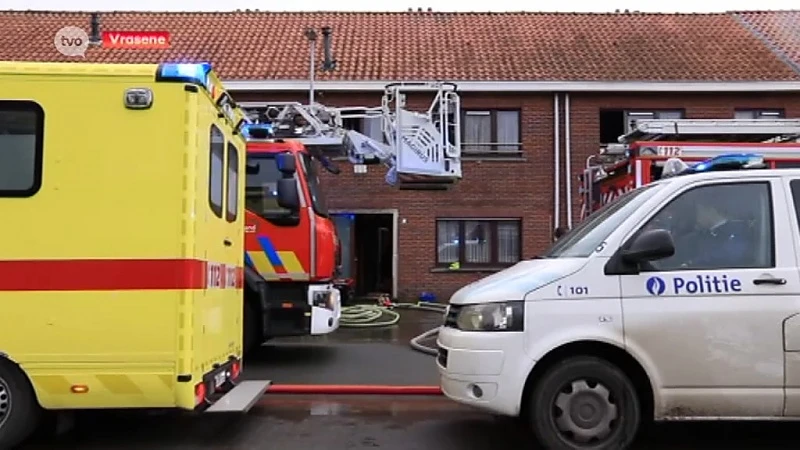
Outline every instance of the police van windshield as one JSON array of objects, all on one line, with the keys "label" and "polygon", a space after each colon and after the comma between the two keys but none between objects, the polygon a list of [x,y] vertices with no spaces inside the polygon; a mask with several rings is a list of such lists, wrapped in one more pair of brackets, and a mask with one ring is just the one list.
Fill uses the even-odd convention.
[{"label": "police van windshield", "polygon": [[635,211],[656,193],[663,184],[654,182],[626,193],[599,209],[557,241],[542,257],[548,258],[589,257],[608,237],[616,229]]},{"label": "police van windshield", "polygon": [[275,219],[291,215],[291,211],[278,205],[277,198],[277,182],[282,175],[278,168],[276,159],[270,154],[248,156],[247,161],[246,194],[246,209],[266,219]]}]

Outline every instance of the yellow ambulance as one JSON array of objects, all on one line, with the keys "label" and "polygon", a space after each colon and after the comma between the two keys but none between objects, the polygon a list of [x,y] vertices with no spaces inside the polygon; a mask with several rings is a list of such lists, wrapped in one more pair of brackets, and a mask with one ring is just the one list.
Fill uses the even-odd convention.
[{"label": "yellow ambulance", "polygon": [[33,431],[42,410],[101,408],[170,408],[215,412],[248,410],[269,386],[269,381],[240,381],[242,345],[245,143],[239,131],[245,119],[208,64],[154,64],[136,65],[61,63],[0,62],[0,448],[14,447]]}]

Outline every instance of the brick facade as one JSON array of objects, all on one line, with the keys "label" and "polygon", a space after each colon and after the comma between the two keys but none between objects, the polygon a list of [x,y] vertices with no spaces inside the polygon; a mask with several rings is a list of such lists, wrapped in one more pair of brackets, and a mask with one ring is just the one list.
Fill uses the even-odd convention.
[{"label": "brick facade", "polygon": [[[433,291],[440,300],[445,300],[457,289],[467,283],[487,275],[492,271],[456,271],[435,269],[436,235],[435,218],[458,217],[517,217],[522,219],[522,257],[529,258],[544,250],[550,243],[554,210],[554,94],[509,93],[505,94],[462,93],[462,109],[517,108],[521,110],[523,157],[502,160],[469,158],[463,162],[463,180],[446,191],[401,191],[384,184],[385,168],[371,165],[367,174],[354,174],[346,163],[340,163],[343,169],[340,175],[322,174],[330,209],[379,209],[396,208],[399,212],[398,297],[415,299],[421,291]],[[570,95],[571,162],[573,221],[579,217],[580,201],[576,176],[583,168],[587,157],[599,149],[599,112],[601,108],[622,109],[684,109],[686,118],[733,118],[735,108],[784,108],[787,118],[800,118],[800,93],[754,94],[602,94],[579,93]],[[317,92],[317,101],[334,106],[379,106],[379,93]],[[307,101],[307,93],[286,94],[240,93],[235,96],[240,101]],[[566,222],[566,194],[564,190],[564,95],[561,95],[561,224]],[[427,99],[410,97],[409,108],[427,107]]]}]

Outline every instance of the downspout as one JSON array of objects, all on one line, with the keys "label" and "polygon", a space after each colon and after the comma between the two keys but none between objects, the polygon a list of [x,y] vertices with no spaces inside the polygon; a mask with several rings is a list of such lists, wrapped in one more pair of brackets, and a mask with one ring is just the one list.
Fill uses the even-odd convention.
[{"label": "downspout", "polygon": [[572,178],[571,165],[570,131],[570,118],[571,114],[570,107],[570,98],[569,93],[565,93],[564,103],[565,129],[565,172],[566,190],[567,226],[568,230],[572,228],[572,199],[571,182]]},{"label": "downspout", "polygon": [[554,223],[553,225],[554,229],[559,227],[560,223],[560,179],[559,175],[560,169],[560,118],[559,111],[560,107],[559,98],[559,94],[555,92],[554,97]]}]

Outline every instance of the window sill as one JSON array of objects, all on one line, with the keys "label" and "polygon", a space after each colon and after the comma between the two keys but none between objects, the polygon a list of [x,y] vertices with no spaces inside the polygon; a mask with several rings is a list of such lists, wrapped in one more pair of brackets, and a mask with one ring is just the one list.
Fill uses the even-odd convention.
[{"label": "window sill", "polygon": [[446,267],[435,267],[430,270],[431,273],[495,273],[503,270],[508,267],[487,266],[489,267],[470,267],[455,269],[450,269]]},{"label": "window sill", "polygon": [[521,155],[517,155],[497,156],[493,154],[466,154],[462,153],[462,161],[480,162],[478,163],[487,162],[526,162],[527,158]]}]

